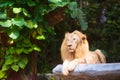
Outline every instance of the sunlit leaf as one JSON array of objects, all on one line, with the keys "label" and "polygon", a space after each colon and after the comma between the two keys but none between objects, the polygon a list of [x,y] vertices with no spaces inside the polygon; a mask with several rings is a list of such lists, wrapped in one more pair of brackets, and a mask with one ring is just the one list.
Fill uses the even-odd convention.
[{"label": "sunlit leaf", "polygon": [[13,70],[17,72],[19,70],[19,66],[15,64],[14,63],[11,67]]},{"label": "sunlit leaf", "polygon": [[37,24],[30,20],[29,20],[25,22],[25,26],[29,28],[30,29],[37,28],[39,26]]},{"label": "sunlit leaf", "polygon": [[23,8],[23,14],[26,16],[31,17],[31,16],[26,9]]},{"label": "sunlit leaf", "polygon": [[62,7],[68,4],[69,2],[68,1],[60,0],[48,0],[51,4],[50,5],[53,9],[57,7]]},{"label": "sunlit leaf", "polygon": [[0,19],[6,19],[7,15],[4,13],[0,13]]},{"label": "sunlit leaf", "polygon": [[25,22],[24,18],[13,18],[12,20],[12,24],[19,26],[21,29],[22,27],[23,26]]},{"label": "sunlit leaf", "polygon": [[43,35],[38,35],[37,34],[36,39],[41,40],[45,40],[45,36]]},{"label": "sunlit leaf", "polygon": [[2,69],[2,71],[7,71],[9,68],[9,66],[5,64],[3,64]]},{"label": "sunlit leaf", "polygon": [[13,8],[13,13],[20,13],[22,10],[22,8]]},{"label": "sunlit leaf", "polygon": [[0,22],[0,25],[3,27],[10,27],[12,25],[11,20],[6,20],[8,21]]},{"label": "sunlit leaf", "polygon": [[41,51],[40,47],[39,47],[35,45],[34,44],[33,49],[36,51]]},{"label": "sunlit leaf", "polygon": [[19,32],[18,31],[14,31],[10,33],[9,32],[9,37],[13,39],[17,39],[19,36]]},{"label": "sunlit leaf", "polygon": [[50,2],[55,3],[62,2],[62,0],[47,0]]},{"label": "sunlit leaf", "polygon": [[2,79],[5,75],[7,73],[1,70],[0,71],[0,79]]},{"label": "sunlit leaf", "polygon": [[68,4],[68,2],[59,2],[55,5],[57,5],[57,7],[62,7]]}]

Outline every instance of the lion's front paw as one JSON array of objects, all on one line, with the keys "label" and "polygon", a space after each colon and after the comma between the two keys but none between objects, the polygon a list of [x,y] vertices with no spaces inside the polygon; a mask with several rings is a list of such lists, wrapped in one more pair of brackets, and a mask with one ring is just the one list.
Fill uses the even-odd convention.
[{"label": "lion's front paw", "polygon": [[69,63],[68,59],[67,61],[66,59],[63,64],[63,70],[62,71],[63,75],[66,75],[66,77],[69,73],[68,69]]},{"label": "lion's front paw", "polygon": [[73,71],[75,67],[76,66],[72,65],[68,67],[69,72],[70,71]]},{"label": "lion's front paw", "polygon": [[69,64],[68,69],[69,71],[73,71],[74,69],[77,65],[79,63],[78,60],[75,60],[73,61]]},{"label": "lion's front paw", "polygon": [[62,74],[66,76],[70,73],[69,72],[67,69],[63,69],[62,73],[64,73]]},{"label": "lion's front paw", "polygon": [[67,76],[69,74],[68,67],[67,65],[63,65],[63,70],[62,71],[63,75]]}]

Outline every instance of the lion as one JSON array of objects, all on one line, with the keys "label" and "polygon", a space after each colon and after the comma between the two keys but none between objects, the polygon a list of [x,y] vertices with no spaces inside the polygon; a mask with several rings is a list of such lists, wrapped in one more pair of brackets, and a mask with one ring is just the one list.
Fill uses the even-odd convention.
[{"label": "lion", "polygon": [[98,49],[94,51],[90,51],[89,48],[89,46],[86,35],[81,32],[77,30],[76,30],[71,33],[67,32],[65,35],[65,37],[62,43],[61,48],[61,57],[63,61],[63,69],[62,71],[63,75],[68,75],[70,71],[73,71],[75,67],[79,64],[93,64],[102,63],[106,63],[106,61],[105,57],[101,51],[101,50]]}]

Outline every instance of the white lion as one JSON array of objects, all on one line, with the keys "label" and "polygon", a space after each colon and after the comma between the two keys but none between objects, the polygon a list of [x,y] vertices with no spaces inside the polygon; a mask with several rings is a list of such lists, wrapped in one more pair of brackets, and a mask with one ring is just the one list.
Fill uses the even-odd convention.
[{"label": "white lion", "polygon": [[71,33],[67,33],[66,32],[65,37],[62,43],[61,48],[61,55],[63,62],[63,71],[62,71],[64,75],[68,75],[69,73],[69,71],[71,71],[75,68],[77,64],[82,64],[80,63],[85,64],[91,64],[102,63],[106,63],[106,61],[105,57],[102,52],[98,49],[94,51],[90,51],[89,48],[88,42],[85,34],[82,33],[76,30]]}]

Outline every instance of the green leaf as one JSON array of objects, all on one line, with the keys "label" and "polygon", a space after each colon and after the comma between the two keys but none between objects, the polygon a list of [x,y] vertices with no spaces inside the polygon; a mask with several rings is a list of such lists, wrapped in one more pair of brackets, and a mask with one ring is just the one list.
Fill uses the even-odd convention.
[{"label": "green leaf", "polygon": [[8,70],[10,66],[9,66],[5,64],[3,64],[2,69],[2,71],[7,71]]},{"label": "green leaf", "polygon": [[55,3],[62,2],[62,0],[47,0],[50,2]]},{"label": "green leaf", "polygon": [[19,70],[19,66],[15,64],[14,63],[11,67],[13,70],[17,72]]},{"label": "green leaf", "polygon": [[6,55],[5,58],[6,59],[5,62],[6,65],[11,65],[13,62],[13,56],[11,55]]},{"label": "green leaf", "polygon": [[36,4],[34,1],[30,0],[28,1],[27,2],[28,6],[35,6]]},{"label": "green leaf", "polygon": [[68,4],[69,2],[70,1],[58,0],[47,0],[52,4],[48,5],[54,9],[57,7],[62,7]]},{"label": "green leaf", "polygon": [[23,8],[23,14],[28,17],[32,17],[31,16],[26,9]]},{"label": "green leaf", "polygon": [[16,55],[18,56],[14,56],[14,62],[18,62],[21,58],[21,55]]},{"label": "green leaf", "polygon": [[47,5],[40,5],[38,9],[39,10],[38,13],[39,11],[41,15],[44,15],[48,13],[50,11],[47,9]]},{"label": "green leaf", "polygon": [[77,18],[81,26],[82,31],[83,30],[86,30],[88,27],[87,22],[85,22],[84,18],[83,14],[84,16],[84,14],[81,9],[78,9],[79,15],[78,13]]},{"label": "green leaf", "polygon": [[28,62],[28,58],[25,56],[24,55],[18,63],[19,67],[23,69],[24,69]]},{"label": "green leaf", "polygon": [[57,5],[57,7],[62,7],[68,4],[68,2],[65,2],[61,1],[63,2],[59,2],[55,5]]},{"label": "green leaf", "polygon": [[1,79],[5,76],[6,72],[0,70],[0,79]]},{"label": "green leaf", "polygon": [[17,54],[21,54],[22,53],[24,49],[22,48],[17,48],[16,51]]},{"label": "green leaf", "polygon": [[79,13],[77,9],[75,9],[70,13],[72,14],[70,14],[72,18],[76,18],[77,17]]},{"label": "green leaf", "polygon": [[87,22],[85,22],[84,18],[84,14],[80,8],[77,8],[77,3],[75,2],[71,2],[68,6],[68,7],[71,11],[71,14],[70,14],[72,18],[77,18],[79,23],[80,23],[81,28],[82,30],[86,30],[88,27]]},{"label": "green leaf", "polygon": [[21,29],[22,27],[23,26],[25,22],[24,18],[13,18],[12,20],[12,24],[13,24],[20,27]]},{"label": "green leaf", "polygon": [[33,48],[30,48],[28,49],[29,53],[33,51]]},{"label": "green leaf", "polygon": [[30,20],[29,20],[25,22],[25,26],[29,28],[30,29],[37,28],[39,26],[37,24]]},{"label": "green leaf", "polygon": [[45,40],[45,36],[43,35],[37,35],[36,38],[38,40]]},{"label": "green leaf", "polygon": [[25,49],[24,48],[23,53],[28,54],[29,54],[29,53],[28,49]]},{"label": "green leaf", "polygon": [[11,6],[15,3],[12,1],[2,1],[4,2],[0,2],[0,7]]},{"label": "green leaf", "polygon": [[35,45],[33,45],[33,48],[34,50],[39,52],[40,51],[41,51],[40,47],[39,47]]},{"label": "green leaf", "polygon": [[[16,53],[15,52],[15,47],[10,47],[8,50],[10,54]],[[12,56],[11,54],[10,56]]]},{"label": "green leaf", "polygon": [[6,19],[7,15],[4,13],[0,13],[0,19]]},{"label": "green leaf", "polygon": [[13,24],[11,24],[11,20],[6,20],[8,21],[0,22],[0,25],[3,27],[9,27]]},{"label": "green leaf", "polygon": [[22,10],[22,8],[13,8],[13,13],[17,13],[16,14],[21,12]]},{"label": "green leaf", "polygon": [[8,34],[10,38],[15,39],[17,39],[19,36],[19,32],[18,31],[14,31]]},{"label": "green leaf", "polygon": [[29,43],[30,45],[30,40],[31,39],[28,38],[24,39],[23,43],[28,45]]},{"label": "green leaf", "polygon": [[68,8],[72,11],[77,8],[77,2],[71,2],[68,6]]}]

